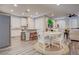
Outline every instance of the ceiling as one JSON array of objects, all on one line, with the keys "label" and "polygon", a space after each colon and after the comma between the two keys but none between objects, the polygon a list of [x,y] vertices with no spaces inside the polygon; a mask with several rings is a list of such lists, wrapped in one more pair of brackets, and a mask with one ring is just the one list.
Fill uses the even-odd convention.
[{"label": "ceiling", "polygon": [[[59,17],[66,16],[71,13],[79,14],[79,5],[77,4],[62,4],[58,5],[54,4],[17,4],[17,7],[16,7],[12,4],[0,4],[0,11],[1,11],[15,15],[20,16],[26,16],[24,17],[30,16],[34,16],[41,15],[45,14],[53,17]],[[29,9],[31,10],[28,12],[26,12],[28,8]]]}]

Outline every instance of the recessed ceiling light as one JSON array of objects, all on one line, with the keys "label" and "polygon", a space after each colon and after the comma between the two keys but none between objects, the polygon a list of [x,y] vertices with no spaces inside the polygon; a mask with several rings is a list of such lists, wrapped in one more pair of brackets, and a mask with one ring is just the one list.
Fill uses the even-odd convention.
[{"label": "recessed ceiling light", "polygon": [[30,12],[30,9],[27,9],[27,12]]},{"label": "recessed ceiling light", "polygon": [[12,12],[15,10],[10,10]]},{"label": "recessed ceiling light", "polygon": [[19,5],[15,4],[13,5],[16,7]]}]

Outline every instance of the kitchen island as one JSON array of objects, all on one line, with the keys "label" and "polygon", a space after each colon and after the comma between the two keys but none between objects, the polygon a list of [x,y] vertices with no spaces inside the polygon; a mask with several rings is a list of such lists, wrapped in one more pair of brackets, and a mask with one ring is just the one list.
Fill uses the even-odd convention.
[{"label": "kitchen island", "polygon": [[25,33],[26,31],[26,40],[33,40],[37,38],[37,32],[36,31],[38,30],[34,29],[26,29]]}]

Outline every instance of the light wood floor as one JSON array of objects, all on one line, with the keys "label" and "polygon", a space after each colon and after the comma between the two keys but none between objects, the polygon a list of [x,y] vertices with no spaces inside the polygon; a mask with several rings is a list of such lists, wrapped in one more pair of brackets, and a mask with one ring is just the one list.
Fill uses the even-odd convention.
[{"label": "light wood floor", "polygon": [[[42,55],[42,54],[38,52],[35,50],[34,51],[33,45],[37,42],[35,41],[25,41],[27,42],[21,41],[19,37],[15,37],[17,38],[12,38],[11,43],[12,43],[11,46],[6,48],[0,49],[0,55]],[[79,54],[79,42],[74,42],[73,40],[69,46],[70,50],[71,51],[67,54],[70,55],[75,55]]]},{"label": "light wood floor", "polygon": [[33,45],[34,45],[36,41],[25,41],[27,42],[21,41],[19,37],[15,37],[17,38],[12,38],[11,43],[12,43],[10,47],[6,48],[0,49],[0,55],[39,55],[42,54],[33,49]]}]

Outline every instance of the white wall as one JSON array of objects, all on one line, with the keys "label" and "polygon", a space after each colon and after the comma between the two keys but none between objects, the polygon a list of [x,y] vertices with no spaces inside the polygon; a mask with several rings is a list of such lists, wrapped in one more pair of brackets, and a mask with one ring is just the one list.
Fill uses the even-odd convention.
[{"label": "white wall", "polygon": [[77,22],[77,18],[73,18],[69,19],[69,27],[72,28],[77,28],[78,27]]},{"label": "white wall", "polygon": [[40,17],[36,19],[35,20],[35,28],[39,30],[37,30],[38,36],[38,41],[42,43],[44,43],[44,33],[46,26],[45,22],[46,18],[44,17]]},{"label": "white wall", "polygon": [[20,36],[21,28],[21,18],[15,16],[11,16],[11,37]]},{"label": "white wall", "polygon": [[28,17],[28,29],[34,29],[35,28],[34,19],[33,19],[30,17]]},{"label": "white wall", "polygon": [[79,26],[79,17],[75,17],[71,18],[66,17],[64,18],[62,17],[61,19],[57,19],[57,21],[59,24],[61,28],[78,28]]},{"label": "white wall", "polygon": [[79,29],[79,16],[77,19],[77,25]]},{"label": "white wall", "polygon": [[59,24],[59,27],[63,29],[66,27],[66,23],[65,20],[59,20],[58,19],[57,24]]},{"label": "white wall", "polygon": [[25,18],[21,18],[21,26],[25,26],[29,23],[26,22],[29,21]]},{"label": "white wall", "polygon": [[26,21],[25,20],[27,19],[14,16],[11,16],[11,36],[14,37],[22,35],[21,34],[21,26],[22,26],[26,25]]},{"label": "white wall", "polygon": [[13,29],[17,28],[21,28],[21,18],[20,17],[12,16],[11,17],[11,28]]}]

